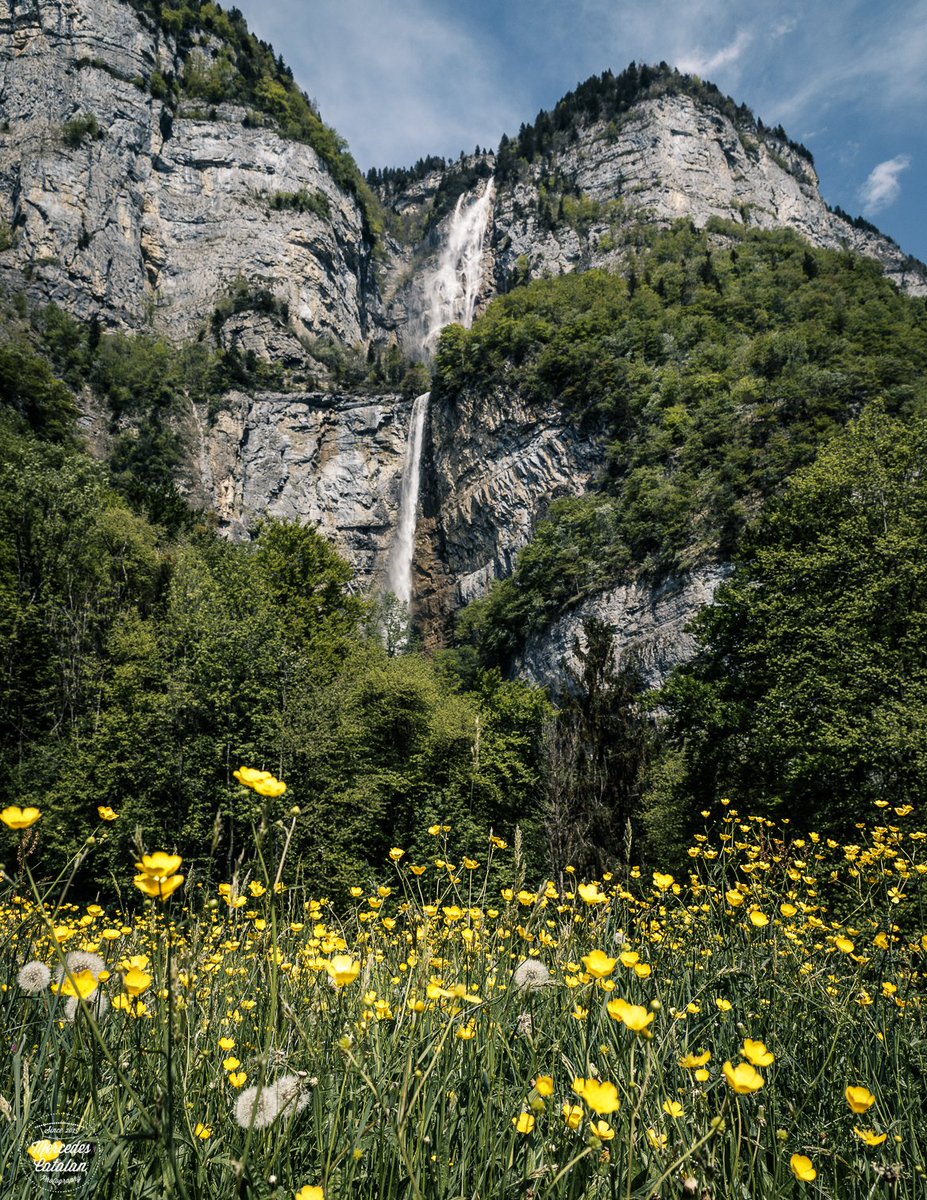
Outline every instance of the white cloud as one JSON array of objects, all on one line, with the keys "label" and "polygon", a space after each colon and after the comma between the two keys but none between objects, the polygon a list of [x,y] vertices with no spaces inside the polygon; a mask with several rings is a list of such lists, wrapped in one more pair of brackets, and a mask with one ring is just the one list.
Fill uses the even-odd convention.
[{"label": "white cloud", "polygon": [[344,135],[362,167],[408,164],[421,155],[471,152],[475,143],[496,146],[501,135],[531,117],[531,104],[499,64],[498,49],[479,22],[468,21],[465,14],[447,10],[426,0],[400,0],[388,6],[377,0],[316,0],[311,7],[298,0],[280,0],[272,6],[245,0],[240,4],[255,31],[281,51],[301,85],[319,102],[323,119]]},{"label": "white cloud", "polygon": [[708,55],[700,49],[678,57],[677,62],[679,69],[685,72],[702,76],[710,76],[715,72],[738,62],[751,42],[751,35],[747,30],[741,30],[731,42],[713,54]]},{"label": "white cloud", "polygon": [[860,189],[859,194],[865,212],[874,213],[890,205],[897,199],[901,189],[900,176],[910,165],[910,155],[899,155],[876,165]]}]

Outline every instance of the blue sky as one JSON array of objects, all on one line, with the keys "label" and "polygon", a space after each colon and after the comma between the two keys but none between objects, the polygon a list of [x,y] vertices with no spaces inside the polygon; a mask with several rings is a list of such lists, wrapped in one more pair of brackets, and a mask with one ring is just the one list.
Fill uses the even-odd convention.
[{"label": "blue sky", "polygon": [[772,126],[781,122],[792,138],[803,142],[813,151],[826,201],[867,217],[919,259],[927,255],[927,0],[648,0],[366,0],[236,0],[253,30],[285,57],[300,85],[319,105],[323,118],[345,137],[361,167],[406,165],[430,153],[454,156],[477,145],[496,147],[502,132],[512,133],[588,76],[608,68],[619,71],[630,62],[668,62],[712,81]]}]

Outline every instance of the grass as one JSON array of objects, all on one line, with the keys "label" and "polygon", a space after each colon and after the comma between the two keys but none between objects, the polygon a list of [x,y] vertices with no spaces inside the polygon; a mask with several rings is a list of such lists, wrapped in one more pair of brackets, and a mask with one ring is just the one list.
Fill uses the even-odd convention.
[{"label": "grass", "polygon": [[[396,849],[380,880],[358,880],[351,911],[337,913],[325,898],[308,896],[285,862],[289,825],[257,830],[255,869],[219,886],[189,877],[170,899],[117,905],[71,903],[62,883],[36,883],[28,864],[37,828],[19,834],[17,875],[0,886],[0,1010],[5,1047],[0,1104],[0,1193],[11,1200],[37,1195],[40,1172],[29,1153],[50,1123],[68,1117],[95,1151],[82,1197],[410,1198],[414,1200],[675,1197],[916,1197],[925,1192],[927,1033],[924,1008],[926,835],[910,826],[910,812],[886,810],[849,845],[812,834],[799,838],[759,817],[742,817],[723,801],[712,829],[694,841],[688,879],[631,867],[582,886],[568,867],[559,879],[526,883],[519,849],[495,840],[467,857],[446,827],[435,827],[435,855],[419,865]],[[53,982],[30,994],[16,980],[29,960],[49,967]],[[71,991],[97,989],[69,1004],[53,983],[61,970]],[[737,1092],[727,1078],[739,1065],[756,1086]],[[855,1098],[873,1099],[865,1113],[852,1111],[846,1088]]]}]

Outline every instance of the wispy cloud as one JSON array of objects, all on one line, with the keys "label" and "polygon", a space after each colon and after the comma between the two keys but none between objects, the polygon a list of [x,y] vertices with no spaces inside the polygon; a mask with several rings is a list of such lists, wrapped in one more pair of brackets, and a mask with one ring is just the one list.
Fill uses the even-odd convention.
[{"label": "wispy cloud", "polygon": [[677,59],[677,66],[685,72],[707,77],[713,73],[739,62],[751,41],[751,33],[742,29],[729,44],[712,54],[707,54],[701,49],[696,50]]},{"label": "wispy cloud", "polygon": [[899,155],[876,165],[860,189],[859,194],[865,212],[874,213],[889,206],[898,198],[901,188],[900,176],[910,165],[910,155]]}]

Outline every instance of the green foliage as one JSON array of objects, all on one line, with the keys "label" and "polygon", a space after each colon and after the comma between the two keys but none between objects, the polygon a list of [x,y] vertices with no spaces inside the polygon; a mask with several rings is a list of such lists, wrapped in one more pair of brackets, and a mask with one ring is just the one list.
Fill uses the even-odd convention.
[{"label": "green foliage", "polygon": [[311,193],[301,187],[297,192],[278,191],[272,194],[269,199],[269,207],[274,211],[291,210],[301,213],[312,213],[322,219],[327,220],[331,218],[331,207],[329,199],[324,192],[317,190]]},{"label": "green foliage", "polygon": [[452,408],[464,391],[503,396],[516,389],[529,408],[563,412],[589,435],[604,439],[606,464],[595,495],[553,504],[509,580],[496,585],[471,624],[490,662],[503,661],[531,629],[540,628],[564,607],[627,572],[674,573],[734,553],[748,524],[795,470],[811,461],[819,447],[871,401],[880,398],[888,412],[903,415],[923,410],[927,396],[927,336],[923,301],[899,295],[874,263],[848,255],[812,250],[792,232],[759,232],[717,223],[702,233],[685,224],[657,236],[631,260],[626,277],[600,271],[536,281],[495,301],[469,332],[455,325],[444,332],[436,354],[435,397]]},{"label": "green foliage", "polygon": [[[353,594],[351,569],[316,531],[268,520],[250,543],[231,543],[197,528],[188,509],[156,526],[126,504],[147,512],[172,464],[168,434],[178,398],[208,386],[211,358],[181,354],[156,340],[100,335],[95,347],[65,315],[49,310],[34,316],[35,328],[11,327],[9,343],[0,344],[7,407],[0,432],[0,806],[32,797],[55,813],[43,826],[37,866],[43,870],[85,837],[102,803],[122,814],[102,839],[93,879],[82,873],[78,886],[95,890],[132,861],[135,832],[158,844],[183,843],[192,865],[229,875],[239,861],[252,862],[255,829],[286,814],[292,801],[288,796],[267,805],[232,780],[237,766],[270,764],[308,807],[292,847],[316,887],[336,893],[360,873],[377,874],[393,841],[419,827],[423,811],[481,839],[494,827],[511,837],[519,821],[535,863],[540,853],[540,731],[547,709],[539,691],[478,674],[466,696],[452,673],[406,648],[390,655],[370,633],[369,603]],[[117,441],[109,468],[75,449],[71,392],[49,366],[52,353],[61,370],[91,379],[119,422],[135,432]],[[49,358],[41,355],[28,337],[47,339]],[[181,499],[163,494],[161,518]]]},{"label": "green foliage", "polygon": [[82,113],[62,125],[61,130],[61,136],[64,144],[70,148],[76,148],[83,144],[87,138],[92,141],[102,139],[104,134],[95,115],[91,113]]},{"label": "green foliage", "polygon": [[77,410],[70,391],[54,374],[46,358],[35,351],[26,340],[9,339],[0,342],[0,394],[3,410],[11,410],[16,414],[44,440],[63,442],[70,440]]},{"label": "green foliage", "polygon": [[812,466],[799,473],[747,544],[732,582],[720,591],[717,604],[703,613],[697,627],[704,649],[693,663],[678,670],[661,693],[684,767],[672,792],[678,805],[683,796],[697,809],[718,794],[732,794],[756,809],[781,811],[803,824],[817,822],[831,829],[848,828],[867,815],[874,799],[898,805],[920,802],[927,784],[927,498],[923,484],[927,423],[922,416],[905,423],[874,407],[825,448]]}]

